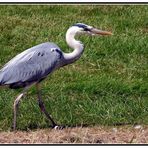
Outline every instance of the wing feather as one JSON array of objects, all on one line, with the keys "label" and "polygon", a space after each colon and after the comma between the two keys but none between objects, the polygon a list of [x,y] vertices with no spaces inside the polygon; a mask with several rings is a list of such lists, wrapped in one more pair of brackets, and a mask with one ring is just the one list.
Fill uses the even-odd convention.
[{"label": "wing feather", "polygon": [[56,66],[57,62],[60,60],[60,56],[58,52],[54,52],[50,49],[53,48],[57,48],[59,51],[60,49],[56,44],[47,42],[48,43],[45,43],[38,45],[26,50],[15,57],[6,64],[4,66],[1,70],[0,73],[0,83],[3,84],[9,85],[10,84],[16,83],[31,82],[38,81],[42,79],[52,72]]}]

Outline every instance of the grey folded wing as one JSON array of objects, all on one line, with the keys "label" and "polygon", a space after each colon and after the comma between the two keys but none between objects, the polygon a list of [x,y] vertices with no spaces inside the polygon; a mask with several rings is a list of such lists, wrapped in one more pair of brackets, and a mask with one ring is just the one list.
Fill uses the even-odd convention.
[{"label": "grey folded wing", "polygon": [[60,50],[58,46],[56,44],[52,43],[44,43],[39,45],[38,45],[26,50],[20,54],[15,57],[6,64],[4,66],[0,71],[0,83],[1,85],[20,84],[26,84],[26,82],[30,83],[39,81],[46,77],[49,73],[53,71],[53,70],[56,66],[57,62],[60,60],[60,56],[58,52],[54,52],[56,51],[50,49],[54,48],[58,48]]}]

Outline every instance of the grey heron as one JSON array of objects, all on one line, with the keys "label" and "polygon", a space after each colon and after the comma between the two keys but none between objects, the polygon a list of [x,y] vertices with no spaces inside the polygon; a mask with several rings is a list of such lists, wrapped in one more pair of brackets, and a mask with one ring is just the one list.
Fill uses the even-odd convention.
[{"label": "grey heron", "polygon": [[75,35],[86,33],[84,34],[99,35],[110,35],[113,33],[106,31],[100,30],[88,25],[81,23],[76,23],[67,30],[66,37],[66,41],[69,46],[70,47],[74,49],[73,52],[69,53],[64,53],[55,43],[51,42],[47,42],[40,44],[28,49],[17,55],[4,65],[0,71],[0,85],[2,86],[7,85],[10,89],[24,88],[21,94],[18,95],[15,100],[14,103],[13,110],[14,108],[13,123],[13,130],[16,130],[16,122],[18,109],[20,100],[31,85],[36,85],[38,99],[38,103],[41,110],[45,115],[51,122],[53,128],[57,128],[59,126],[54,121],[46,110],[43,102],[41,97],[40,88],[40,82],[43,80],[50,74],[55,70],[59,68],[72,63],[79,59],[82,54],[84,49],[83,44],[75,39]]}]

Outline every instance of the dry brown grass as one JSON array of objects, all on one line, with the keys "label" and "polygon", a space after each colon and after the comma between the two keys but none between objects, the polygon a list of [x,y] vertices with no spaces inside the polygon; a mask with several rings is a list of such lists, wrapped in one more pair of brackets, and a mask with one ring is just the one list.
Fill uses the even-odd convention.
[{"label": "dry brown grass", "polygon": [[66,128],[62,130],[46,129],[39,129],[35,131],[30,131],[26,132],[22,131],[12,132],[1,132],[0,135],[0,143],[17,143],[28,144],[39,143],[37,144],[43,143],[47,144],[56,143],[70,143],[74,144],[79,143],[106,143],[148,143],[148,126],[140,127],[127,126],[123,126],[121,127],[86,127]]}]

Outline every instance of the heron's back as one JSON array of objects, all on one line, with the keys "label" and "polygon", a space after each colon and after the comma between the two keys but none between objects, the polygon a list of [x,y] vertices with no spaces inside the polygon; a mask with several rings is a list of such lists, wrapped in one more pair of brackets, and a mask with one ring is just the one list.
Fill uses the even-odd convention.
[{"label": "heron's back", "polygon": [[[51,73],[56,66],[60,59],[62,53],[59,47],[55,44],[50,42],[46,42],[33,47],[26,50],[16,56],[7,63],[4,66],[0,71],[0,85],[9,85],[11,88],[24,87],[31,84],[35,82],[38,82],[45,78],[49,73]],[[52,50],[50,50],[54,48],[58,49],[58,52]]]}]

